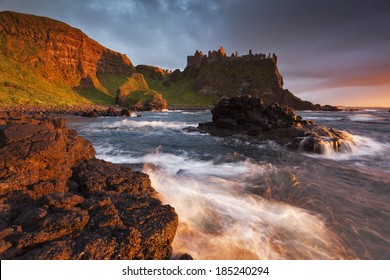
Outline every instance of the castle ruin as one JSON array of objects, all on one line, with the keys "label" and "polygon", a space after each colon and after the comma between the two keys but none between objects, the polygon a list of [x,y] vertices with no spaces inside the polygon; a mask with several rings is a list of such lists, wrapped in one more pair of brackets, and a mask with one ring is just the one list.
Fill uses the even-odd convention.
[{"label": "castle ruin", "polygon": [[268,55],[260,53],[258,54],[253,54],[251,48],[247,55],[238,56],[238,52],[232,53],[231,56],[227,56],[223,47],[221,46],[217,51],[213,50],[208,52],[208,55],[204,55],[202,51],[197,50],[193,56],[187,56],[187,67],[194,65],[198,68],[200,68],[202,64],[212,63],[217,61],[222,62],[248,61],[256,61],[273,60],[276,65],[277,61],[277,56],[273,53],[274,54],[269,53]]}]

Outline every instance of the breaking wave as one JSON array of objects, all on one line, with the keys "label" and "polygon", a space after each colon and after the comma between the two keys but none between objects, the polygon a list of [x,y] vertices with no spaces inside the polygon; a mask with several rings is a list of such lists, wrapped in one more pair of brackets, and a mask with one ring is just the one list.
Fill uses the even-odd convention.
[{"label": "breaking wave", "polygon": [[[163,202],[171,204],[179,215],[180,222],[173,246],[175,252],[188,252],[196,259],[329,259],[346,257],[342,244],[338,239],[327,227],[320,216],[283,202],[265,198],[255,193],[261,193],[261,189],[267,189],[267,185],[288,185],[292,188],[296,187],[298,183],[290,180],[288,176],[281,181],[280,176],[275,176],[280,170],[272,164],[259,164],[247,159],[234,162],[217,164],[213,161],[199,160],[185,153],[180,154],[160,153],[158,149],[154,152],[141,157],[133,157],[129,154],[125,154],[108,157],[109,147],[104,150],[97,147],[98,155],[108,160],[123,163],[144,163],[143,171],[149,175],[153,186],[159,193]],[[269,182],[273,178],[280,182]],[[272,195],[265,190],[265,194]]]}]

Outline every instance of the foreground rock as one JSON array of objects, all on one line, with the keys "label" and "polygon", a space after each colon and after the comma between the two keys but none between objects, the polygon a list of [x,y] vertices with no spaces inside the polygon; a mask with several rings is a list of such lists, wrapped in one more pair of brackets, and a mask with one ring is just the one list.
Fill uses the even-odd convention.
[{"label": "foreground rock", "polygon": [[161,205],[147,175],[130,169],[94,158],[95,152],[90,142],[78,136],[76,132],[65,127],[62,119],[32,119],[18,112],[0,113],[0,259],[168,259],[171,255],[171,245],[177,228],[178,218],[173,208],[168,205]]},{"label": "foreground rock", "polygon": [[201,131],[220,136],[229,136],[235,134],[242,134],[252,136],[262,140],[273,140],[283,145],[287,145],[292,148],[314,153],[324,153],[328,150],[341,151],[347,148],[346,142],[352,141],[351,136],[347,133],[328,128],[324,126],[318,125],[311,121],[305,120],[295,114],[294,110],[287,106],[281,106],[275,102],[265,107],[263,101],[259,98],[248,95],[222,99],[212,110],[213,118],[211,123],[200,123],[198,129]]}]

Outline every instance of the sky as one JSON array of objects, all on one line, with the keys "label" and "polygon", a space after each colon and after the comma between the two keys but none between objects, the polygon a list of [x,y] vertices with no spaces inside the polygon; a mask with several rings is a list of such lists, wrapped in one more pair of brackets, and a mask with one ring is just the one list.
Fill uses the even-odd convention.
[{"label": "sky", "polygon": [[356,106],[373,106],[390,107],[390,0],[202,0],[82,0],[0,0],[0,11],[8,10],[50,17],[67,23],[81,30],[104,46],[127,55],[135,65],[142,64],[154,65],[166,69],[184,69],[186,65],[186,58],[197,50],[201,50],[205,53],[223,46],[228,54],[236,51],[240,54],[247,54],[249,49],[254,53],[275,53],[278,57],[278,68],[284,79],[284,87],[302,99],[321,104]]}]

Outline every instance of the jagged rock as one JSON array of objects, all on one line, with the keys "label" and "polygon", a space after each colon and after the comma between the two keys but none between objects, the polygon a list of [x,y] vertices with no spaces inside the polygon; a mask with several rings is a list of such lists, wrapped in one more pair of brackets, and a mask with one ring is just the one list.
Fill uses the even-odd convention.
[{"label": "jagged rock", "polygon": [[108,117],[125,116],[130,116],[131,114],[131,110],[125,108],[121,109],[112,107],[107,108],[109,109],[94,109],[87,111],[81,112],[79,115],[83,117],[99,117],[106,116],[104,117],[110,116]]},{"label": "jagged rock", "polygon": [[229,98],[223,98],[219,102],[211,111],[213,116],[211,123],[203,123],[199,124],[198,129],[202,132],[206,132],[220,136],[228,136],[236,134],[243,134],[253,136],[262,140],[273,140],[283,145],[286,145],[292,148],[314,153],[322,153],[330,149],[339,152],[345,149],[343,141],[353,142],[349,134],[322,126],[318,125],[311,121],[305,120],[295,114],[294,110],[287,106],[280,106],[278,103],[274,102],[265,107],[260,98],[248,95],[246,96],[236,96]]},{"label": "jagged rock", "polygon": [[120,113],[121,116],[131,116],[131,110],[127,109],[122,109]]},{"label": "jagged rock", "polygon": [[145,92],[141,98],[132,108],[137,111],[161,111],[167,108],[167,102],[165,98],[160,94],[154,90],[150,90],[150,91]]},{"label": "jagged rock", "polygon": [[148,76],[152,79],[155,80],[161,81],[163,79],[164,75],[169,73],[169,71],[158,67],[147,65],[137,65],[136,68],[137,73],[143,74],[145,77]]},{"label": "jagged rock", "polygon": [[97,110],[93,110],[88,112],[84,112],[80,115],[83,117],[91,117],[89,118],[95,117],[99,117],[99,114]]},{"label": "jagged rock", "polygon": [[172,252],[171,246],[178,224],[178,218],[173,208],[168,205],[161,205],[147,175],[130,169],[94,158],[95,152],[90,142],[78,136],[75,131],[67,129],[63,120],[57,119],[34,119],[22,114],[0,112],[0,119],[4,124],[0,126],[0,259],[169,259]]},{"label": "jagged rock", "polygon": [[[0,194],[5,194],[14,191],[28,188],[34,195],[38,195],[38,190],[42,189],[40,195],[50,188],[39,187],[45,182],[56,181],[59,189],[64,190],[66,181],[71,176],[72,172],[71,168],[86,159],[92,158],[95,153],[93,148],[90,142],[77,136],[77,133],[64,127],[64,123],[60,121],[47,119],[35,120],[24,118],[25,123],[17,123],[13,125],[9,125],[0,130],[0,155],[1,153],[0,162],[1,175],[0,186]],[[10,113],[10,117],[14,115]]]}]

